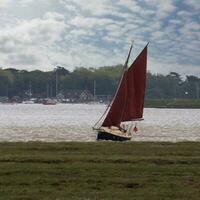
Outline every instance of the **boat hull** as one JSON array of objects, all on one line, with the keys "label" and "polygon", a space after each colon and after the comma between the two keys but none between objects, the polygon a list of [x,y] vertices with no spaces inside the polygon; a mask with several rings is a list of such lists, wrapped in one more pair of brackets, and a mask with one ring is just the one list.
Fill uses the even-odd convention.
[{"label": "boat hull", "polygon": [[97,140],[105,140],[120,141],[126,141],[131,140],[131,137],[130,136],[120,135],[113,134],[109,132],[101,131],[99,131],[97,135]]}]

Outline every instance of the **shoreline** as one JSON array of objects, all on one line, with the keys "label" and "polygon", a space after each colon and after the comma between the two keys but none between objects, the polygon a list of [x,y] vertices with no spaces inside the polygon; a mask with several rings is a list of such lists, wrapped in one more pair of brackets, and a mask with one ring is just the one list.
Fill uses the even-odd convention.
[{"label": "shoreline", "polygon": [[[151,108],[170,109],[200,109],[200,99],[145,99],[144,106],[146,108]],[[32,104],[14,103],[4,103],[0,102],[0,105],[13,105],[17,104],[24,105],[38,105],[38,103]],[[74,104],[89,104],[93,105],[91,102],[83,103],[71,103]],[[99,102],[93,102],[92,103],[96,103],[99,104]],[[69,103],[63,103],[66,104],[71,104]],[[104,103],[100,103],[103,105],[104,105]]]},{"label": "shoreline", "polygon": [[165,109],[163,108],[176,109],[200,109],[200,99],[146,99],[144,104],[145,108],[158,108]]}]

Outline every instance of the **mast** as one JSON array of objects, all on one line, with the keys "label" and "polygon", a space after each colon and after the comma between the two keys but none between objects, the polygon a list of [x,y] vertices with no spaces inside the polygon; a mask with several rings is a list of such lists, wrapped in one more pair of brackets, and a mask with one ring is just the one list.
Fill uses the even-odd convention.
[{"label": "mast", "polygon": [[93,85],[93,93],[94,101],[96,101],[96,80],[94,80]]},{"label": "mast", "polygon": [[46,90],[47,94],[47,98],[49,98],[49,83],[47,83]]},{"label": "mast", "polygon": [[30,80],[29,82],[29,92],[28,90],[29,100],[31,98],[32,94],[32,85]]},{"label": "mast", "polygon": [[[102,124],[103,127],[115,126],[119,127],[121,123],[121,122],[141,119],[143,115],[144,100],[146,81],[146,76],[147,54],[147,44],[145,47],[137,57],[130,67],[126,69],[125,68],[120,82],[118,88],[107,115]],[[127,64],[130,54],[129,54],[127,60],[125,64]]]},{"label": "mast", "polygon": [[[107,113],[108,113],[111,108],[114,101],[116,97],[120,87],[122,80],[123,82],[124,74],[128,66],[128,63],[130,56],[133,46],[133,41],[132,41],[128,54],[127,58],[123,67],[123,69],[122,73],[121,78],[118,84],[118,89],[116,91],[115,95],[110,102],[107,107],[105,111],[98,121],[97,121],[93,127],[93,129],[97,129],[100,127],[96,128],[95,128],[103,118],[106,114]],[[100,125],[102,126],[104,122]]]},{"label": "mast", "polygon": [[57,69],[55,70],[55,74],[56,78],[55,76],[56,80],[56,97],[57,99],[58,89],[58,80]]},{"label": "mast", "polygon": [[131,46],[129,50],[129,52],[126,60],[124,65],[124,69],[126,69],[128,66],[128,64],[130,56],[133,46],[133,42],[132,40]]}]

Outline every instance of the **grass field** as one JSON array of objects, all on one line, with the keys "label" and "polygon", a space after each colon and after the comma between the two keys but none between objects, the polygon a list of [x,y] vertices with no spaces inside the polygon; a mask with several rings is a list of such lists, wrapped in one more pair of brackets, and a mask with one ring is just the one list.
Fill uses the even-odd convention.
[{"label": "grass field", "polygon": [[163,200],[172,200],[176,199],[183,200],[196,200],[200,199],[200,143],[145,143],[127,142],[121,143],[111,142],[77,143],[0,143],[0,200],[7,200],[13,199],[24,200],[36,200],[43,199],[48,200],[81,199],[85,200],[102,199],[114,199]]}]

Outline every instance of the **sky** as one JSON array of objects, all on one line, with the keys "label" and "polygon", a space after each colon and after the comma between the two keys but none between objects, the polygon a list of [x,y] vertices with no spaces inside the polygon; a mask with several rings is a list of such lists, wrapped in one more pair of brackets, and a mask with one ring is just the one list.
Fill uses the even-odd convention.
[{"label": "sky", "polygon": [[166,74],[173,71],[180,73],[182,75],[191,75],[200,76],[200,0],[0,0],[0,67],[5,68],[13,68],[29,70],[51,70],[56,66],[62,66],[71,71],[77,67],[93,67],[110,66],[124,63],[131,43],[134,40],[134,44],[130,64],[149,41],[150,43],[148,49],[148,70],[153,73],[159,73]]}]

